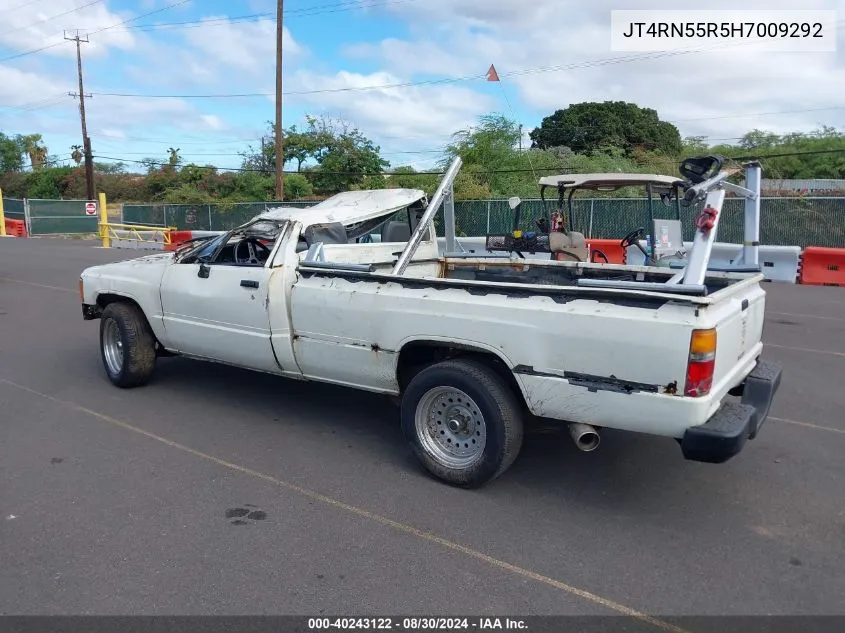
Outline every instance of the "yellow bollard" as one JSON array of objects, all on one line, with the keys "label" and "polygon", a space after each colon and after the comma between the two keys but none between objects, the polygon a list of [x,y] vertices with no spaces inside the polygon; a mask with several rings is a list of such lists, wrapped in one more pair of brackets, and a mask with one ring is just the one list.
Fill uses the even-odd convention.
[{"label": "yellow bollard", "polygon": [[0,189],[0,236],[7,236],[3,203],[2,193],[2,189]]},{"label": "yellow bollard", "polygon": [[100,228],[103,248],[110,248],[109,222],[107,204],[106,194],[101,192],[99,195],[100,217]]}]

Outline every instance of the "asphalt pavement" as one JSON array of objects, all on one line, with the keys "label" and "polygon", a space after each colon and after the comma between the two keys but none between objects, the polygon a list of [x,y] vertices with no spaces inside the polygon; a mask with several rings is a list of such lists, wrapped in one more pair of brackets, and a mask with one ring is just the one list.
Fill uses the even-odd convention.
[{"label": "asphalt pavement", "polygon": [[388,614],[655,615],[645,625],[672,630],[662,619],[680,615],[845,614],[845,288],[768,284],[765,356],[785,363],[784,379],[767,424],[741,454],[722,466],[685,462],[675,441],[607,430],[595,453],[579,453],[563,427],[532,423],[519,459],[505,475],[480,491],[463,491],[443,485],[423,473],[402,441],[396,406],[383,397],[336,387],[291,381],[229,367],[177,358],[159,360],[154,381],[140,390],[119,390],[106,381],[98,351],[98,322],[83,322],[77,288],[78,273],[88,265],[139,256],[137,251],[98,249],[88,240],[2,238],[0,248],[0,614]]}]

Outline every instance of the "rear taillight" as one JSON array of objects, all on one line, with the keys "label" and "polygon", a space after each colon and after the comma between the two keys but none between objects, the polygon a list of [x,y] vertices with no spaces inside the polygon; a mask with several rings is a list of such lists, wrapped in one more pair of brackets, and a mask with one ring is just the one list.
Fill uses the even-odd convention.
[{"label": "rear taillight", "polygon": [[82,278],[80,276],[79,283],[79,288],[80,300],[83,304],[85,300],[84,293],[84,283]]},{"label": "rear taillight", "polygon": [[717,338],[715,329],[708,329],[704,330],[694,330],[691,338],[684,395],[691,397],[700,397],[708,394],[712,386],[714,371]]}]

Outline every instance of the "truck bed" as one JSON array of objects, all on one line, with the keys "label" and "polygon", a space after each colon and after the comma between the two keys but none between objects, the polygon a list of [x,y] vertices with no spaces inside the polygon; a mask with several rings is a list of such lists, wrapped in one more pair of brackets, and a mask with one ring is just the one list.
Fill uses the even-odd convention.
[{"label": "truck bed", "polygon": [[683,292],[683,287],[668,285],[651,289],[637,288],[586,287],[579,285],[579,279],[628,284],[641,282],[663,284],[679,271],[652,267],[597,263],[595,264],[533,259],[512,259],[508,257],[440,257],[418,258],[412,261],[400,279],[390,274],[396,259],[383,257],[358,260],[361,255],[373,255],[345,247],[333,245],[325,249],[326,261],[316,264],[303,261],[299,265],[306,271],[352,278],[389,280],[406,285],[419,285],[418,280],[427,280],[428,284],[470,288],[476,293],[497,287],[508,288],[520,294],[538,293],[543,294],[576,293],[580,296],[651,297],[663,302],[667,295],[694,303],[709,304],[718,299],[714,295],[743,282],[755,284],[763,280],[763,276],[743,273],[710,272],[700,293]]}]

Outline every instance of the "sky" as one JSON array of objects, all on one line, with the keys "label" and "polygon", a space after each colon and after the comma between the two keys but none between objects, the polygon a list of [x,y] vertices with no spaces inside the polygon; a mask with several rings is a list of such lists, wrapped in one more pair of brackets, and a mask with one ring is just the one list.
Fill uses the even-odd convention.
[{"label": "sky", "polygon": [[[574,2],[551,0],[289,0],[284,3],[283,126],[304,126],[307,113],[347,120],[372,139],[392,166],[432,167],[453,133],[473,125],[484,114],[501,113],[522,123],[526,134],[554,111],[584,101],[622,100],[655,109],[662,120],[673,122],[684,136],[706,136],[712,143],[733,142],[753,128],[780,133],[814,130],[824,125],[845,130],[845,0],[805,0],[799,8],[837,10],[835,52],[778,52],[755,50],[747,44],[731,48],[713,39],[684,46],[681,53],[648,54],[615,50],[611,45],[611,10],[660,9],[672,3],[641,0]],[[166,161],[169,147],[179,148],[184,161],[236,168],[251,144],[254,148],[274,116],[276,32],[276,0],[0,0],[0,131],[9,134],[41,133],[51,155],[69,160],[72,145],[82,143],[77,94],[76,44],[64,37],[83,36],[81,45],[88,131],[97,161],[139,161],[147,157]],[[741,9],[793,9],[795,2],[746,0]],[[735,9],[736,2],[712,0],[707,9]],[[502,81],[486,81],[485,74],[493,63]]]}]

